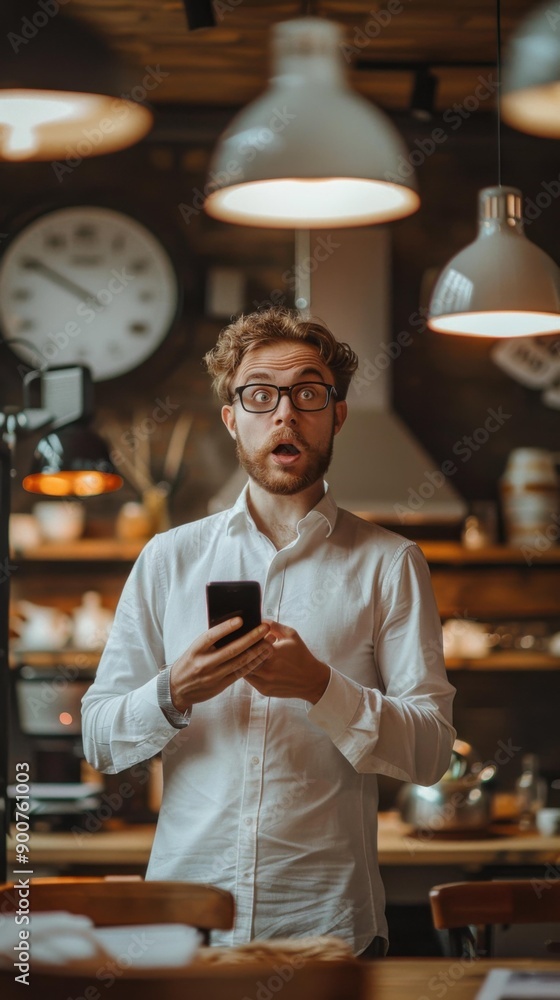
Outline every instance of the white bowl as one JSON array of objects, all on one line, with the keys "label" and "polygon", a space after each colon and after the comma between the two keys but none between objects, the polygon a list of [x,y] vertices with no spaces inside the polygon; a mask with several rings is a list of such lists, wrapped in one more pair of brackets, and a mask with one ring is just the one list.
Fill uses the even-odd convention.
[{"label": "white bowl", "polygon": [[42,536],[45,541],[61,542],[74,540],[80,537],[83,533],[85,521],[85,505],[79,501],[61,500],[39,501],[34,505],[33,512],[39,524]]},{"label": "white bowl", "polygon": [[11,548],[16,552],[23,552],[40,544],[41,540],[41,534],[40,527],[35,517],[31,514],[14,513],[10,515],[9,526],[9,536]]}]

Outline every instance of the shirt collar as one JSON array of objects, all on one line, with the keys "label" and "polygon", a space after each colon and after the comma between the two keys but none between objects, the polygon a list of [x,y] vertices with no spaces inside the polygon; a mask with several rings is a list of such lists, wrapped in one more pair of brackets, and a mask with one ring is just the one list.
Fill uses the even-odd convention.
[{"label": "shirt collar", "polygon": [[[328,483],[323,481],[325,494],[310,512],[298,522],[298,530],[300,534],[313,524],[323,521],[325,526],[326,536],[330,536],[335,526],[338,509]],[[249,485],[247,482],[229,513],[226,530],[229,535],[236,526],[247,526],[255,531],[257,529],[248,508],[247,498]]]}]

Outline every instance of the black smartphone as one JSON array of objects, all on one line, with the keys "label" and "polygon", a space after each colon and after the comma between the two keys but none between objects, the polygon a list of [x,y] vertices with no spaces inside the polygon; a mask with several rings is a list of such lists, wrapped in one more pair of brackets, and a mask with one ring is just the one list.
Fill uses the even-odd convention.
[{"label": "black smartphone", "polygon": [[255,581],[223,581],[206,584],[206,591],[209,627],[211,627],[237,616],[243,617],[243,623],[241,627],[216,642],[215,647],[220,648],[239,638],[258,626],[261,622],[261,591],[260,584]]}]

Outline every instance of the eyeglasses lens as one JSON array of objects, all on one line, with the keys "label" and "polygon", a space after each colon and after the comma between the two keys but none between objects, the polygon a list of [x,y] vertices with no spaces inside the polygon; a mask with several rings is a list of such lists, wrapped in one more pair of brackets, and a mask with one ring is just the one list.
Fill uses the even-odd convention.
[{"label": "eyeglasses lens", "polygon": [[[289,394],[294,407],[303,411],[311,411],[323,409],[327,404],[329,396],[329,386],[319,383],[300,383],[291,387]],[[279,401],[280,393],[279,389],[270,385],[255,385],[247,385],[241,394],[243,407],[250,412],[266,412],[275,409]]]}]

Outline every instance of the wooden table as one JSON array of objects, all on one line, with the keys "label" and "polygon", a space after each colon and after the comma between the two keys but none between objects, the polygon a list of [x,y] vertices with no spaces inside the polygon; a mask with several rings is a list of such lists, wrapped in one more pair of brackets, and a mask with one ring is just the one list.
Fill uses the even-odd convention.
[{"label": "wooden table", "polygon": [[388,958],[368,963],[367,982],[364,1000],[444,1000],[474,1000],[488,971],[492,968],[503,967],[519,969],[544,970],[551,969],[560,972],[560,961],[522,959],[482,960],[471,961],[456,959],[430,958]]},{"label": "wooden table", "polygon": [[[410,827],[400,821],[394,812],[380,815],[378,841],[379,861],[382,866],[462,866],[472,871],[486,865],[557,865],[560,859],[560,836],[545,837],[539,834],[505,834],[473,838],[448,838],[428,834],[417,836],[413,834]],[[32,860],[35,865],[59,867],[87,865],[104,869],[121,865],[137,866],[141,868],[147,864],[155,829],[154,825],[145,825],[103,830],[95,833],[81,832],[71,833],[32,833],[30,847]],[[10,863],[15,860],[15,846],[12,840],[9,846]]]},{"label": "wooden table", "polygon": [[[186,968],[162,972],[122,970],[113,980],[69,973],[63,976],[33,973],[24,995],[30,1000],[64,1000],[81,997],[87,1000],[100,1000],[109,984],[111,1000],[246,1000],[268,1000],[277,996],[284,1000],[418,1000],[474,1000],[489,969],[497,967],[538,970],[560,970],[560,962],[523,959],[501,961],[479,960],[475,962],[445,959],[398,958],[356,963],[313,963],[295,971],[286,965],[245,967],[238,965],[226,969],[222,966],[193,969]],[[0,972],[0,984],[3,1000],[20,1000],[23,986],[15,983],[11,972]]]},{"label": "wooden table", "polygon": [[380,814],[378,840],[379,862],[385,866],[461,865],[473,869],[486,865],[506,865],[557,864],[560,857],[560,835],[543,837],[540,833],[521,833],[514,827],[504,824],[491,827],[489,835],[475,836],[452,834],[444,835],[426,831],[416,834],[409,825],[403,823],[395,812]]}]

